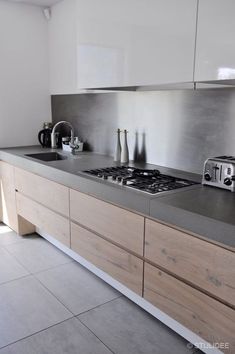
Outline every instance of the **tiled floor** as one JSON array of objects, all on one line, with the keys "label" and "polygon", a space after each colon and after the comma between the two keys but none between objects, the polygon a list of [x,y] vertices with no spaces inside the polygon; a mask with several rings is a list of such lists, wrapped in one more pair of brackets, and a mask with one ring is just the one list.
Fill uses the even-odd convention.
[{"label": "tiled floor", "polygon": [[29,237],[20,237],[0,223],[0,354],[141,354],[177,354],[192,353],[196,351],[187,347],[187,342],[91,273],[36,234]]}]

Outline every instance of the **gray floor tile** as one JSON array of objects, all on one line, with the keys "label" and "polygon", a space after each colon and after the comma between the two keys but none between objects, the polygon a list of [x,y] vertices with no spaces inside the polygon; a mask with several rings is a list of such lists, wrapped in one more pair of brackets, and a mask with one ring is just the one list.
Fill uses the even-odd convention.
[{"label": "gray floor tile", "polygon": [[50,268],[55,266],[67,263],[72,262],[72,259],[52,245],[41,237],[33,238],[33,235],[31,240],[30,237],[23,242],[6,246],[6,248],[10,253],[16,257],[16,258],[29,272],[34,273],[42,271]]},{"label": "gray floor tile", "polygon": [[24,278],[0,285],[0,348],[16,341],[43,329],[47,328],[64,320],[72,317],[71,313],[36,280],[31,276]]},{"label": "gray floor tile", "polygon": [[58,299],[68,307],[71,312],[76,315],[120,296],[122,295],[93,274],[77,263],[68,263],[70,264],[63,265],[35,275]]},{"label": "gray floor tile", "polygon": [[99,341],[90,331],[75,318],[73,318],[64,322],[18,342],[0,350],[0,354],[111,354],[111,353],[104,344]]},{"label": "gray floor tile", "polygon": [[16,279],[20,278],[29,274],[29,272],[12,256],[3,248],[0,247],[0,284]]},{"label": "gray floor tile", "polygon": [[77,317],[116,354],[178,354],[191,353],[192,351],[187,348],[187,342],[164,325],[131,302],[124,298],[120,298],[81,315]]},{"label": "gray floor tile", "polygon": [[0,246],[10,245],[11,244],[23,241],[24,239],[24,237],[20,236],[9,228],[9,227],[1,223],[0,224]]}]

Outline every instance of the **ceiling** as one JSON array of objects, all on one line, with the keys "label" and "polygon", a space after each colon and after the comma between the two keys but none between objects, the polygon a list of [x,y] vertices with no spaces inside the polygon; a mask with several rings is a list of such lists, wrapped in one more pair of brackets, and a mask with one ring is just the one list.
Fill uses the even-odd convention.
[{"label": "ceiling", "polygon": [[35,5],[44,7],[48,7],[53,5],[57,3],[62,0],[9,0],[7,1],[11,1],[19,3],[23,3]]}]

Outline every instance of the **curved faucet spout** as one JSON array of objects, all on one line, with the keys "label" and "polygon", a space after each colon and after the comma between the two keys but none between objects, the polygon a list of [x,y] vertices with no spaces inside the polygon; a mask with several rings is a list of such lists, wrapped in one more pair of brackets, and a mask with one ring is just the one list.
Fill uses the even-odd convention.
[{"label": "curved faucet spout", "polygon": [[62,124],[65,125],[69,126],[71,130],[71,138],[70,143],[73,144],[74,144],[74,129],[71,123],[66,121],[61,121],[57,123],[56,123],[53,128],[51,135],[51,147],[53,148],[57,148],[57,145],[55,132],[58,126]]}]

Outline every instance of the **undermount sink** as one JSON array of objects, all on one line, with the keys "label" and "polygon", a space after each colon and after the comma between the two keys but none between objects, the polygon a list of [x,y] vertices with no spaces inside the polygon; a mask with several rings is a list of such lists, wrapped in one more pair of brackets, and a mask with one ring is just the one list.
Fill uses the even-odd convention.
[{"label": "undermount sink", "polygon": [[54,161],[63,160],[67,159],[67,156],[65,156],[59,153],[55,152],[48,152],[44,153],[39,153],[29,154],[25,154],[25,156],[37,159],[43,161]]}]

